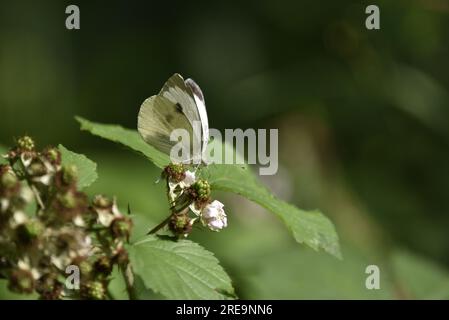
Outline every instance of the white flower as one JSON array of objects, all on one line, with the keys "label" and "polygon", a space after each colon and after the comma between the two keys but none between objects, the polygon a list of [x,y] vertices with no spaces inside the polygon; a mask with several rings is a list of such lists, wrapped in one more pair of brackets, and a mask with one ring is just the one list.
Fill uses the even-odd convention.
[{"label": "white flower", "polygon": [[201,214],[201,208],[197,208],[195,202],[193,202],[189,207],[190,209],[195,215],[200,216]]},{"label": "white flower", "polygon": [[15,211],[12,218],[10,221],[11,226],[14,227],[25,223],[28,221],[28,217],[24,212],[20,211]]},{"label": "white flower", "polygon": [[31,163],[33,159],[32,155],[28,153],[25,152],[20,155],[21,161],[24,167],[27,168]]},{"label": "white flower", "polygon": [[0,199],[0,211],[2,211],[2,212],[7,210],[9,206],[10,202],[9,199],[5,198],[1,198],[3,199]]},{"label": "white flower", "polygon": [[117,218],[121,218],[122,216],[117,206],[116,200],[114,197],[113,202],[113,204],[111,208],[100,208],[96,209],[96,210],[98,217],[98,222],[102,225],[106,227],[109,227],[113,221]]},{"label": "white flower", "polygon": [[210,229],[214,231],[218,231],[226,227],[227,227],[227,217],[223,209],[224,205],[219,200],[215,200],[209,204],[202,210],[201,215],[202,220],[203,224],[207,225]]},{"label": "white flower", "polygon": [[183,181],[180,183],[185,187],[190,187],[196,180],[195,172],[194,172],[187,170],[185,173],[185,177]]},{"label": "white flower", "polygon": [[84,219],[83,219],[81,215],[78,215],[73,218],[73,222],[76,226],[80,227],[84,227],[85,225]]},{"label": "white flower", "polygon": [[170,181],[169,182],[169,196],[172,202],[183,193],[185,189],[191,186],[196,180],[195,172],[193,172],[188,170],[185,172],[185,176],[184,180],[178,183]]}]

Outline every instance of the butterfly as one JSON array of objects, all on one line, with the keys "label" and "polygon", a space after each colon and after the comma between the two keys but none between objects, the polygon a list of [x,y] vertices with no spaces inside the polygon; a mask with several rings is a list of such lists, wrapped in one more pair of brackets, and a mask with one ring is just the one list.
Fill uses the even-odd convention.
[{"label": "butterfly", "polygon": [[[204,96],[199,86],[191,78],[184,80],[180,74],[176,73],[166,81],[166,82],[159,93],[148,98],[142,103],[138,116],[138,131],[145,142],[166,154],[170,155],[172,148],[180,143],[183,150],[189,152],[183,152],[176,162],[187,163],[200,163],[204,160],[204,156],[209,140],[209,131],[208,118],[205,103]],[[170,139],[172,132],[177,129],[184,129],[188,134],[188,139]]]}]

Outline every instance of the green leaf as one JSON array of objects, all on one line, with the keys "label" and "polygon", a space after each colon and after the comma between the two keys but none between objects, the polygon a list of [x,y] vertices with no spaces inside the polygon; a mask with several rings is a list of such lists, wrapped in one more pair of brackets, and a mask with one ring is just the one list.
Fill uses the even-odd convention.
[{"label": "green leaf", "polygon": [[95,123],[77,116],[76,119],[81,125],[81,129],[89,132],[92,134],[114,142],[120,143],[145,156],[157,166],[161,168],[165,167],[170,161],[169,156],[162,153],[156,149],[145,143],[138,133],[134,130],[126,129],[117,125],[112,125]]},{"label": "green leaf", "polygon": [[39,297],[36,293],[28,294],[21,294],[13,292],[11,292],[8,288],[8,281],[3,279],[0,279],[0,300],[35,300]]},{"label": "green leaf", "polygon": [[187,240],[174,241],[153,236],[149,236],[144,239],[132,245],[128,246],[129,257],[135,274],[141,278],[146,286],[170,299],[223,299],[234,294],[234,290],[229,277],[220,265],[218,261],[213,254],[202,247],[198,244]]},{"label": "green leaf", "polygon": [[[317,210],[311,211],[302,210],[279,199],[270,193],[257,179],[247,166],[214,164],[202,169],[202,175],[207,178],[215,190],[221,190],[235,193],[257,203],[278,216],[287,226],[297,241],[305,244],[316,250],[321,249],[339,258],[341,257],[338,237],[334,227],[330,220]],[[157,166],[162,168],[170,162],[169,157],[144,142],[136,131],[113,125],[98,124],[78,117],[76,118],[81,124],[81,129],[89,131],[93,134],[112,141],[118,142],[142,154],[152,161]],[[223,148],[230,148],[226,144]]]},{"label": "green leaf", "polygon": [[406,298],[417,299],[449,299],[449,271],[436,264],[431,261],[404,251],[396,251],[392,258],[393,266],[396,278],[400,285],[401,290]]},{"label": "green leaf", "polygon": [[207,169],[210,176],[209,181],[211,184],[212,189],[232,192],[243,196],[248,199],[257,203],[278,216],[286,225],[292,233],[297,242],[306,244],[315,250],[322,249],[336,257],[341,258],[338,236],[331,221],[318,210],[308,211],[302,210],[277,198],[266,189],[256,178],[249,169],[242,168],[236,165],[211,165]]},{"label": "green leaf", "polygon": [[84,155],[75,153],[67,149],[63,145],[59,145],[58,147],[61,153],[63,165],[75,165],[78,170],[78,187],[80,190],[89,186],[95,181],[98,177],[96,169],[97,167],[96,163],[89,159]]}]

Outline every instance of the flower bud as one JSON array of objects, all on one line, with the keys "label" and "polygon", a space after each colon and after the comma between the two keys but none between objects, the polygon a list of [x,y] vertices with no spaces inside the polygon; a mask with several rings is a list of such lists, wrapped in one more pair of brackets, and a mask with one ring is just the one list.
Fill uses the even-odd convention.
[{"label": "flower bud", "polygon": [[185,177],[185,169],[183,164],[176,164],[172,163],[165,167],[163,172],[163,176],[168,178],[171,181],[177,183],[181,182]]},{"label": "flower bud", "polygon": [[95,273],[100,276],[105,277],[109,276],[112,271],[112,268],[113,266],[111,262],[110,258],[105,255],[103,255],[96,260],[94,264]]},{"label": "flower bud", "polygon": [[210,196],[210,187],[209,183],[205,180],[200,179],[191,186],[192,193],[195,199],[201,201],[208,200]]},{"label": "flower bud", "polygon": [[44,230],[44,226],[39,220],[35,219],[30,219],[24,223],[17,226],[16,230],[16,234],[17,238],[19,244],[25,245],[29,245],[33,243],[42,233]]},{"label": "flower bud", "polygon": [[119,217],[116,217],[112,222],[110,226],[110,229],[112,234],[115,239],[120,238],[127,239],[128,241],[131,232],[132,226],[132,220],[127,217],[123,216]]},{"label": "flower bud", "polygon": [[62,174],[63,172],[62,178],[63,182],[67,185],[72,185],[76,183],[78,178],[78,170],[76,166],[74,165],[69,165],[71,166],[66,166],[62,168]]},{"label": "flower bud", "polygon": [[45,174],[47,173],[47,170],[44,164],[40,161],[33,161],[27,169],[29,175],[33,177],[46,175]]},{"label": "flower bud", "polygon": [[94,207],[104,209],[111,208],[113,204],[112,200],[102,195],[96,195],[93,200],[93,205]]},{"label": "flower bud", "polygon": [[23,136],[17,140],[17,146],[21,149],[25,151],[33,151],[35,147],[35,144],[32,138],[28,136]]},{"label": "flower bud", "polygon": [[169,224],[169,229],[175,234],[179,236],[182,235],[182,236],[186,236],[190,233],[192,229],[192,225],[191,220],[187,214],[174,214],[171,218]]},{"label": "flower bud", "polygon": [[20,269],[13,270],[9,278],[8,289],[14,292],[21,293],[25,293],[29,294],[34,291],[35,281],[34,277],[31,271],[29,270],[18,268]]},{"label": "flower bud", "polygon": [[43,150],[42,155],[44,159],[54,166],[58,166],[61,165],[61,155],[60,151],[56,148],[52,147],[47,147],[47,148]]},{"label": "flower bud", "polygon": [[82,298],[86,299],[95,300],[100,300],[105,298],[105,294],[106,292],[103,283],[99,281],[89,281],[81,286],[80,294]]},{"label": "flower bud", "polygon": [[78,266],[79,269],[82,277],[84,279],[89,279],[93,270],[93,266],[91,262],[85,257],[78,256],[72,260],[70,264],[77,266]]},{"label": "flower bud", "polygon": [[194,202],[190,207],[195,214],[198,214],[202,209],[210,200],[210,194],[211,192],[209,183],[205,180],[198,180],[188,189],[188,193],[189,193]]},{"label": "flower bud", "polygon": [[0,165],[0,200],[1,202],[0,211],[6,210],[11,202],[10,200],[20,194],[21,184],[15,173],[13,171],[11,167],[7,165]]},{"label": "flower bud", "polygon": [[58,193],[52,203],[51,209],[52,219],[58,220],[62,220],[64,222],[73,222],[76,217],[84,214],[88,212],[88,200],[86,194],[76,191],[72,189],[68,189],[67,191],[62,193]]}]

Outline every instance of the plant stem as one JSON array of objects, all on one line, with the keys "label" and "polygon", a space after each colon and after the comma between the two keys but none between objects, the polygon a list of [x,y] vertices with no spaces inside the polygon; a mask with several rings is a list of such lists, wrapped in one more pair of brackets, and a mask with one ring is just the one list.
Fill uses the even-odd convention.
[{"label": "plant stem", "polygon": [[41,209],[41,210],[45,210],[45,206],[39,194],[39,192],[35,186],[30,183],[31,182],[27,180],[28,184],[32,190],[36,200],[38,204]]},{"label": "plant stem", "polygon": [[155,233],[164,227],[170,220],[173,214],[170,214],[170,215],[155,227],[148,232],[147,234],[153,234]]},{"label": "plant stem", "polygon": [[134,286],[134,274],[132,270],[132,267],[130,263],[128,263],[124,266],[121,266],[122,275],[123,275],[125,281],[127,293],[130,300],[138,300],[136,292]]}]

